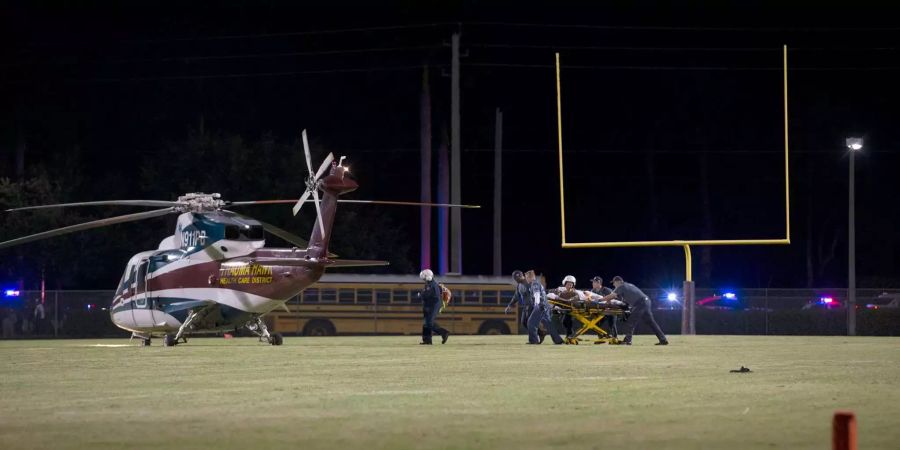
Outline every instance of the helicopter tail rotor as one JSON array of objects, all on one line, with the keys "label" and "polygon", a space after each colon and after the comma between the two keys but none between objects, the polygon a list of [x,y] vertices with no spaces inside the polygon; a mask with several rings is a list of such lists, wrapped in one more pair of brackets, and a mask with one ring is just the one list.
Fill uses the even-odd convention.
[{"label": "helicopter tail rotor", "polygon": [[318,193],[320,179],[331,165],[334,159],[333,153],[329,153],[316,172],[313,172],[311,157],[306,130],[304,129],[301,133],[309,176],[306,181],[306,190],[293,207],[293,213],[296,217],[303,205],[311,195],[313,198],[317,212],[317,222],[323,235],[325,232],[320,204],[320,199]]}]

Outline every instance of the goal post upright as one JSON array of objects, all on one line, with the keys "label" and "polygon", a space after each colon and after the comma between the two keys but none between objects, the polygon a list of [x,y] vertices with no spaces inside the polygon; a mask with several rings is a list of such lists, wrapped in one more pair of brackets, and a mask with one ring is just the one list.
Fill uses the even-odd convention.
[{"label": "goal post upright", "polygon": [[783,45],[783,103],[784,125],[784,172],[785,234],[784,238],[764,239],[700,240],[639,241],[593,242],[570,242],[566,240],[564,183],[561,106],[560,57],[559,53],[555,52],[555,68],[556,76],[558,148],[561,234],[561,248],[620,248],[643,247],[683,247],[685,258],[685,277],[682,297],[684,304],[682,316],[682,334],[695,334],[694,305],[694,283],[692,279],[692,263],[690,246],[757,245],[789,245],[791,240],[790,219],[789,162],[788,94],[787,45]]}]

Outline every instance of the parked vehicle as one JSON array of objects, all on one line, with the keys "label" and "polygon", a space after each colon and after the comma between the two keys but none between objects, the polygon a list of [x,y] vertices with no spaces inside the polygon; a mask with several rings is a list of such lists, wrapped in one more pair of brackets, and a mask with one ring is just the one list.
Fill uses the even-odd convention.
[{"label": "parked vehicle", "polygon": [[900,293],[893,293],[883,292],[866,304],[866,308],[874,310],[883,309],[895,309],[900,308]]},{"label": "parked vehicle", "polygon": [[842,302],[835,298],[830,296],[823,296],[816,299],[812,300],[802,307],[803,310],[814,309],[822,309],[831,310],[845,308],[845,306]]},{"label": "parked vehicle", "polygon": [[731,292],[725,292],[720,294],[719,293],[697,300],[696,306],[702,308],[716,310],[726,310],[735,311],[747,309],[745,305],[741,302],[735,293]]}]

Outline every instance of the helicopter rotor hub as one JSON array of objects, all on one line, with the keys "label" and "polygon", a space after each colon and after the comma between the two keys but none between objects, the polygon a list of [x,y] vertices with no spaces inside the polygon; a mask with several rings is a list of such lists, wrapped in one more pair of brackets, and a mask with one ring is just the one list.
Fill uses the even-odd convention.
[{"label": "helicopter rotor hub", "polygon": [[178,200],[179,206],[174,207],[181,212],[210,212],[220,210],[228,203],[221,199],[221,194],[217,193],[208,194],[204,193],[188,193],[182,196],[179,196]]},{"label": "helicopter rotor hub", "polygon": [[316,190],[318,186],[318,180],[311,176],[306,179],[305,184],[307,190],[312,191]]}]

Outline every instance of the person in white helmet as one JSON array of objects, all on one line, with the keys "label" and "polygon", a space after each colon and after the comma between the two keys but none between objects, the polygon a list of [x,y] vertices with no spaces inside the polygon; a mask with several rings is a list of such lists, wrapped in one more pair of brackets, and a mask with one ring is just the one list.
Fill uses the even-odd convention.
[{"label": "person in white helmet", "polygon": [[449,331],[441,327],[435,323],[435,319],[441,308],[441,289],[434,277],[433,271],[426,269],[420,272],[419,277],[426,283],[420,295],[423,306],[423,314],[424,322],[422,332],[422,345],[432,345],[432,335],[435,334],[442,336],[442,344],[447,342],[449,335]]},{"label": "person in white helmet", "polygon": [[[589,298],[583,292],[575,289],[576,279],[573,275],[566,275],[563,280],[563,285],[548,292],[547,297],[554,300],[559,299],[569,301],[579,300],[584,301]],[[554,322],[560,323],[566,332],[566,340],[573,339],[575,332],[571,315],[555,307]]]}]

